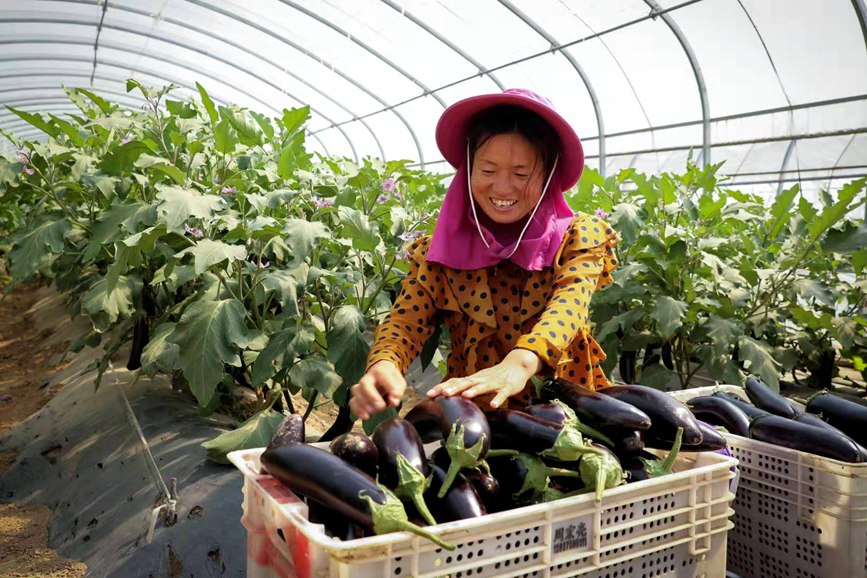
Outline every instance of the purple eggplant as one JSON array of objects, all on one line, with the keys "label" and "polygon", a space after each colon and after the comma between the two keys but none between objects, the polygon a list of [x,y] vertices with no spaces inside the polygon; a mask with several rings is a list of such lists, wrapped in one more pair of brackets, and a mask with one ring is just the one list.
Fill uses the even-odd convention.
[{"label": "purple eggplant", "polygon": [[702,433],[702,443],[695,445],[683,445],[683,451],[699,452],[708,451],[719,451],[727,448],[726,439],[715,427],[701,420],[697,420]]},{"label": "purple eggplant", "polygon": [[733,434],[745,437],[749,437],[749,418],[743,410],[725,397],[709,395],[711,396],[698,396],[687,401],[687,405],[695,416],[713,425],[725,427],[727,431]]},{"label": "purple eggplant", "polygon": [[471,482],[461,472],[456,476],[451,485],[442,498],[438,497],[439,492],[446,480],[450,459],[443,447],[435,451],[429,466],[431,473],[431,481],[430,486],[424,496],[429,508],[440,522],[447,522],[483,516],[487,513],[484,503]]},{"label": "purple eggplant", "polygon": [[671,446],[667,455],[663,460],[648,452],[642,452],[624,459],[621,464],[630,482],[645,480],[666,475],[672,472],[678,454],[681,448],[682,438],[683,432],[682,428],[678,428],[674,442]]},{"label": "purple eggplant", "polygon": [[790,419],[794,418],[798,413],[787,399],[773,390],[760,380],[752,377],[746,379],[744,389],[751,402],[757,407],[776,415]]},{"label": "purple eggplant", "polygon": [[499,449],[511,449],[564,461],[575,461],[586,452],[590,442],[584,439],[580,432],[567,420],[563,426],[519,411],[502,409],[486,413],[492,436],[492,447]]},{"label": "purple eggplant", "polygon": [[435,535],[409,522],[402,503],[390,490],[376,484],[375,480],[360,470],[325,450],[306,444],[292,444],[287,446],[266,449],[261,456],[261,462],[268,473],[299,495],[337,512],[354,522],[379,534],[401,531],[408,531],[429,539],[441,547],[452,551],[456,546],[445,542]]},{"label": "purple eggplant", "polygon": [[280,447],[294,443],[304,443],[306,438],[305,435],[305,424],[300,414],[292,414],[285,417],[279,425],[272,437],[268,447]]},{"label": "purple eggplant", "polygon": [[849,436],[835,434],[828,429],[769,414],[765,416],[755,417],[750,424],[750,437],[756,440],[816,455],[851,463],[860,463],[864,460],[858,446]]},{"label": "purple eggplant", "polygon": [[497,511],[507,510],[516,505],[524,505],[538,502],[543,496],[548,487],[552,477],[564,478],[581,478],[579,473],[569,469],[549,467],[540,457],[512,450],[492,450],[489,462],[491,473],[499,484],[499,497]]},{"label": "purple eggplant", "polygon": [[730,393],[721,391],[717,391],[712,394],[712,397],[719,397],[728,400],[744,412],[750,420],[751,419],[760,416],[769,415],[770,412],[759,408],[744,400],[740,396]]},{"label": "purple eggplant", "polygon": [[329,447],[331,453],[339,457],[348,463],[358,468],[365,473],[375,479],[377,475],[378,453],[376,445],[368,436],[360,432],[349,432],[339,436],[332,441]]},{"label": "purple eggplant", "polygon": [[535,417],[566,427],[572,427],[582,434],[609,445],[614,445],[615,442],[610,439],[606,434],[599,430],[581,422],[573,410],[568,405],[555,398],[552,402],[544,403],[529,404],[524,410],[524,412]]},{"label": "purple eggplant", "polygon": [[[816,415],[805,412],[795,417],[794,420],[798,422],[819,427],[824,428],[838,435],[846,435],[842,431],[826,422]],[[865,448],[853,440],[862,455],[862,461],[867,463],[867,448]]]},{"label": "purple eggplant", "polygon": [[606,443],[604,439],[598,441],[613,450],[616,455],[621,458],[626,455],[634,454],[643,450],[645,446],[645,439],[646,431],[631,430],[620,428],[607,428],[600,431],[613,443]]},{"label": "purple eggplant", "polygon": [[687,406],[666,393],[653,388],[641,385],[619,385],[601,389],[600,393],[630,404],[638,408],[649,416],[652,422],[653,437],[670,442],[673,441],[678,428],[683,427],[683,442],[695,445],[701,442],[701,431],[695,418]]},{"label": "purple eggplant", "polygon": [[372,439],[378,451],[379,482],[395,492],[399,499],[411,501],[427,523],[433,525],[437,523],[425,504],[424,493],[428,486],[430,472],[421,439],[412,424],[405,420],[397,417],[382,421],[373,432]]},{"label": "purple eggplant", "polygon": [[462,473],[472,484],[486,509],[494,510],[495,506],[499,499],[499,483],[492,474],[478,470],[464,470]]},{"label": "purple eggplant", "polygon": [[573,410],[580,421],[597,428],[618,427],[635,430],[647,430],[651,424],[651,419],[647,414],[634,406],[562,378],[554,378],[546,381],[543,387],[543,394],[548,393],[550,399],[558,399],[566,404],[569,408]]},{"label": "purple eggplant", "polygon": [[432,423],[438,424],[440,435],[445,441],[445,447],[451,459],[451,463],[448,469],[448,476],[438,493],[439,498],[444,497],[452,481],[463,468],[471,469],[479,466],[486,467],[485,458],[491,444],[491,431],[484,413],[477,405],[470,400],[458,397],[439,397],[433,400],[426,399],[418,403],[404,418],[415,427],[424,440],[422,430],[429,431]]},{"label": "purple eggplant", "polygon": [[806,407],[807,412],[818,415],[825,421],[838,429],[861,445],[867,446],[867,406],[832,394],[826,391],[821,391],[809,398]]}]

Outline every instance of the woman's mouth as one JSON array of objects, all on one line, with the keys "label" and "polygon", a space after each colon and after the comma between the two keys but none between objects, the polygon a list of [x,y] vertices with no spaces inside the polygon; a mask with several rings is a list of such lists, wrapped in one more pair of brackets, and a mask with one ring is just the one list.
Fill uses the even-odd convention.
[{"label": "woman's mouth", "polygon": [[496,209],[501,210],[507,210],[517,204],[518,200],[505,200],[490,198],[491,203]]}]

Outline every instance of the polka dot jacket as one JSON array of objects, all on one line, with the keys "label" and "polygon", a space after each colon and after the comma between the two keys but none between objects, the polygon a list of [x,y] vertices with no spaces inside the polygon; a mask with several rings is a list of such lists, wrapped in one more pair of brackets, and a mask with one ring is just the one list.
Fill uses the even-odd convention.
[{"label": "polka dot jacket", "polygon": [[[429,236],[417,239],[409,247],[410,267],[391,312],[378,326],[367,362],[368,367],[379,360],[390,360],[404,373],[432,334],[440,317],[448,330],[451,342],[446,378],[466,376],[497,364],[514,348],[527,349],[537,354],[544,363],[541,375],[556,375],[595,389],[607,386],[608,382],[599,365],[606,356],[588,331],[588,306],[594,291],[611,283],[611,271],[618,265],[613,248],[621,241],[616,232],[600,219],[582,214],[575,218],[567,232],[551,266],[539,272],[528,271],[507,260],[494,267],[465,271],[452,269],[424,260],[431,240]],[[517,406],[529,397],[532,388],[528,387],[511,402]]]}]

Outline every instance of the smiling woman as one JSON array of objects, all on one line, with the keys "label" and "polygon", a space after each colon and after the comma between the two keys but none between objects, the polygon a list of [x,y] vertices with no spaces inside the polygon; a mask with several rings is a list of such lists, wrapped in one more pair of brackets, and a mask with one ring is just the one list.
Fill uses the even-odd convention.
[{"label": "smiling woman", "polygon": [[529,396],[529,379],[535,375],[557,375],[596,389],[608,383],[599,363],[606,357],[589,333],[587,311],[592,293],[610,283],[610,271],[617,265],[613,249],[620,239],[600,218],[574,214],[562,194],[576,183],[583,169],[583,151],[576,133],[545,98],[526,90],[512,89],[502,93],[472,97],[454,104],[444,112],[437,126],[437,143],[444,157],[457,169],[431,237],[421,237],[409,247],[411,264],[400,295],[388,317],[378,327],[365,374],[351,389],[350,409],[362,420],[400,402],[406,389],[405,372],[441,319],[449,331],[451,346],[445,381],[428,391],[429,397],[459,395],[494,409],[514,399],[519,404]]}]

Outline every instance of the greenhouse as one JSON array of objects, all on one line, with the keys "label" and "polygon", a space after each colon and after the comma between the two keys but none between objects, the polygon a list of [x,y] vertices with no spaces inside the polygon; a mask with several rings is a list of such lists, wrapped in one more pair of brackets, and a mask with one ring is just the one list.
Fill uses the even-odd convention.
[{"label": "greenhouse", "polygon": [[252,0],[0,0],[0,555],[0,577],[567,577],[770,578],[867,576],[867,4],[862,0]]}]

